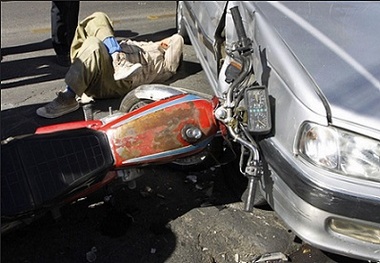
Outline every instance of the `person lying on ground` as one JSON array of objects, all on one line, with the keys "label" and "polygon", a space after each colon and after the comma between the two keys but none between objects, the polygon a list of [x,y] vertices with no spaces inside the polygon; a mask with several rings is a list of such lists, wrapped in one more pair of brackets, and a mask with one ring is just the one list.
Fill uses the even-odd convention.
[{"label": "person lying on ground", "polygon": [[119,43],[114,36],[114,30],[110,19],[104,12],[96,12],[86,18],[78,24],[70,50],[71,64],[69,69],[65,76],[66,89],[59,91],[56,98],[51,102],[36,110],[37,115],[47,118],[56,118],[79,109],[80,98],[101,99],[122,97],[133,89],[143,84],[164,82],[175,74],[180,63],[184,42],[183,38],[179,34],[175,34],[160,41],[152,42],[144,42],[125,39]]}]

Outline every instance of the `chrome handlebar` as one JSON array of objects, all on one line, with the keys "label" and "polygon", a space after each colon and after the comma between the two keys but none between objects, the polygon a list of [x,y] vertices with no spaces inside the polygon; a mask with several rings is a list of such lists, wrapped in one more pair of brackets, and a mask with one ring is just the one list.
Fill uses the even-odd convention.
[{"label": "chrome handlebar", "polygon": [[[225,124],[231,137],[242,146],[242,152],[240,158],[240,172],[249,179],[247,188],[248,192],[247,200],[245,200],[245,211],[252,211],[254,202],[256,186],[262,174],[262,164],[260,158],[260,153],[256,142],[244,124],[236,114],[236,110],[240,102],[239,96],[236,96],[239,92],[245,88],[244,84],[249,78],[252,71],[252,57],[253,49],[251,48],[252,40],[246,37],[238,7],[232,7],[231,11],[238,34],[239,40],[233,44],[234,48],[228,51],[232,57],[237,57],[241,61],[242,67],[240,74],[232,82],[227,91],[223,94],[225,100],[223,104],[214,112],[217,119]],[[246,162],[244,164],[244,155],[248,149],[249,156]],[[236,55],[231,54],[236,53]]]}]

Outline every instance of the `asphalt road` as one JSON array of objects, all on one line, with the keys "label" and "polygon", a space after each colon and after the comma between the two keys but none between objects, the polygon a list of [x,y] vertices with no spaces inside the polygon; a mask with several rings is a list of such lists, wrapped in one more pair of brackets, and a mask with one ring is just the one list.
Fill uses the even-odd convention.
[{"label": "asphalt road", "polygon": [[[241,192],[234,191],[226,178],[235,172],[228,166],[217,166],[200,172],[179,171],[165,165],[145,170],[147,175],[137,179],[137,188],[133,190],[126,188],[116,191],[104,189],[86,199],[62,208],[58,220],[48,215],[23,228],[2,236],[1,245],[1,262],[92,262],[140,262],[192,263],[203,262],[251,262],[254,257],[267,252],[281,252],[289,256],[293,262],[358,262],[322,252],[301,243],[268,206],[260,207],[249,213],[243,212],[239,196]],[[34,113],[37,108],[55,98],[55,93],[65,85],[63,79],[67,69],[56,64],[50,41],[50,1],[2,1],[1,9],[1,137],[30,133],[38,126],[84,119],[81,110],[53,120],[41,119]],[[156,40],[175,33],[175,2],[138,1],[88,1],[80,4],[80,20],[96,11],[102,11],[108,14],[114,22],[116,38],[125,37],[142,40]],[[212,93],[204,74],[191,46],[185,45],[183,64],[177,75],[165,84]],[[111,107],[118,110],[121,99],[96,101],[94,105],[95,118],[105,116]]]}]

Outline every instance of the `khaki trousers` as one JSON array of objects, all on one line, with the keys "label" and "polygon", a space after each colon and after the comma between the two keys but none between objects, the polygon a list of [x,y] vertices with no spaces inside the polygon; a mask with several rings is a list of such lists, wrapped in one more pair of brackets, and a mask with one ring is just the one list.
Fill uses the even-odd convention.
[{"label": "khaki trousers", "polygon": [[[177,34],[158,42],[141,42],[125,40],[120,43],[122,49],[126,52],[128,60],[133,63],[140,63],[143,65],[142,70],[127,79],[116,81],[113,79],[114,70],[111,57],[103,43],[104,39],[114,35],[112,22],[108,16],[101,12],[96,12],[80,22],[77,28],[71,48],[71,56],[72,64],[65,76],[65,81],[79,97],[84,93],[95,98],[118,98],[123,96],[132,89],[142,84],[163,82],[175,74],[180,62],[183,46],[183,38]],[[131,45],[140,47],[138,48],[130,48]]]}]

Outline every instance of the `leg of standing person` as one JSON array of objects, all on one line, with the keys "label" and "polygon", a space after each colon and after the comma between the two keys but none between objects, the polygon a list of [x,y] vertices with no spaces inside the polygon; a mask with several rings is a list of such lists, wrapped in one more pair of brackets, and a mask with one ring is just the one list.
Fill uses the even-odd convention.
[{"label": "leg of standing person", "polygon": [[80,1],[52,1],[51,14],[51,35],[52,43],[55,53],[56,53],[57,63],[62,66],[70,67],[70,59],[69,55],[70,51],[70,47],[73,39],[78,22],[79,11]]}]

